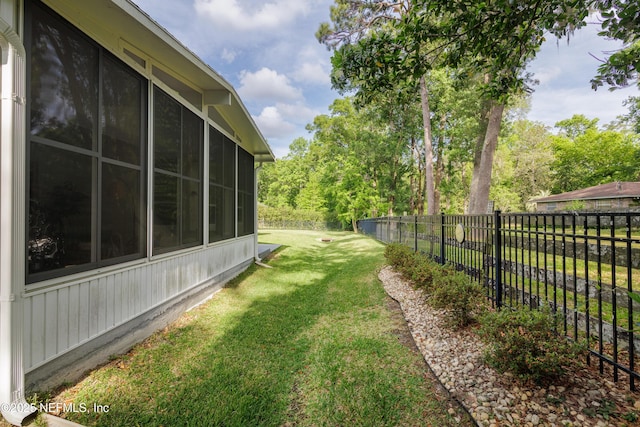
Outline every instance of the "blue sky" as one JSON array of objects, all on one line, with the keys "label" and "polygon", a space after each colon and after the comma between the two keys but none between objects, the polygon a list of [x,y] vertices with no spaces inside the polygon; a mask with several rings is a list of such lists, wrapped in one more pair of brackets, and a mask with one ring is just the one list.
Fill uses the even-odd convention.
[{"label": "blue sky", "polygon": [[[220,74],[234,86],[278,158],[287,154],[289,144],[297,137],[310,137],[305,127],[314,117],[328,112],[328,106],[340,95],[331,89],[329,76],[331,68],[330,59],[331,53],[315,39],[314,35],[320,23],[329,21],[329,10],[334,0],[132,0],[143,10]],[[596,37],[597,28],[594,24],[576,33],[568,46],[565,40],[549,40],[529,68],[541,82],[535,89],[528,118],[551,126],[558,121],[579,113],[591,118],[600,118],[600,123],[605,124],[627,111],[621,102],[630,96],[640,95],[637,87],[611,92],[604,87],[595,92],[591,89],[589,81],[594,74],[599,62],[589,54],[599,57],[616,45]]]}]

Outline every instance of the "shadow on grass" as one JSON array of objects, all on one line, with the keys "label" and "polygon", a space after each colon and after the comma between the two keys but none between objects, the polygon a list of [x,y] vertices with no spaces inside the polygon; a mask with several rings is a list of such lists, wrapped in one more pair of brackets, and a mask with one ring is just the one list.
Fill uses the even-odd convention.
[{"label": "shadow on grass", "polygon": [[368,291],[351,283],[372,272],[382,260],[380,246],[372,245],[362,247],[356,243],[361,237],[341,234],[333,243],[308,242],[303,246],[281,247],[272,263],[273,270],[252,266],[237,278],[209,304],[197,310],[186,320],[154,336],[133,352],[96,373],[75,390],[74,402],[85,402],[89,408],[95,403],[109,406],[109,413],[70,414],[74,420],[88,425],[128,426],[133,425],[222,425],[226,426],[281,425],[292,417],[291,401],[295,399],[296,379],[308,369],[308,355],[314,344],[310,331],[321,317],[342,316],[351,311],[357,311],[378,303],[363,295]]}]

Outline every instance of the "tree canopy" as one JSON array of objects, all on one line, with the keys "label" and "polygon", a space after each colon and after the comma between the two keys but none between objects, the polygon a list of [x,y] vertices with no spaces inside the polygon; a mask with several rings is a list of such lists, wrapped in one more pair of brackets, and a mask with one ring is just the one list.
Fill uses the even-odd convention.
[{"label": "tree canopy", "polygon": [[600,13],[603,18],[601,25],[602,30],[599,35],[618,40],[623,43],[623,47],[604,60],[592,82],[592,87],[596,89],[606,84],[612,89],[625,87],[634,84],[638,84],[638,71],[640,67],[640,3],[634,0],[595,0],[593,5]]},{"label": "tree canopy", "polygon": [[616,181],[631,181],[640,180],[640,148],[638,135],[610,130],[600,130],[597,126],[598,119],[590,120],[581,115],[575,115],[570,119],[564,120],[555,124],[561,131],[559,135],[552,137],[552,146],[554,154],[554,160],[552,164],[553,185],[551,189],[553,193],[559,193]]},{"label": "tree canopy", "polygon": [[637,83],[640,24],[640,7],[637,2],[619,0],[479,1],[457,0],[336,0],[331,9],[331,22],[320,25],[316,37],[332,51],[332,85],[348,98],[335,100],[329,115],[318,116],[308,128],[314,134],[310,140],[293,141],[290,155],[263,174],[260,197],[265,203],[320,210],[349,224],[362,217],[401,213],[433,213],[438,211],[484,213],[490,198],[502,210],[524,210],[533,196],[550,192],[560,192],[611,181],[640,179],[638,96],[627,99],[628,113],[604,129],[598,128],[598,119],[575,116],[557,123],[555,135],[542,125],[517,118],[509,113],[534,89],[526,67],[548,37],[568,37],[583,26],[589,13],[601,13],[601,36],[621,40],[623,48],[603,59],[591,87],[619,88]]}]

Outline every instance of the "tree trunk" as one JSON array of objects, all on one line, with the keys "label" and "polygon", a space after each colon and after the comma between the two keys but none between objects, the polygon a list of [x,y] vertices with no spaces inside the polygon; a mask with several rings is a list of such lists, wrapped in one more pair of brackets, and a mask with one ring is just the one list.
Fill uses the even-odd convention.
[{"label": "tree trunk", "polygon": [[424,148],[425,168],[425,190],[427,205],[427,214],[432,215],[436,213],[435,208],[435,190],[434,181],[433,160],[432,135],[429,100],[425,77],[423,75],[420,79],[420,90],[424,132],[424,140],[425,144]]},{"label": "tree trunk", "polygon": [[423,187],[424,189],[424,181],[423,175],[424,169],[422,159],[422,153],[415,139],[412,136],[412,159],[417,163],[414,171],[418,173],[413,173],[412,179],[414,183],[414,187],[412,187],[412,194],[415,198],[415,212],[420,216],[424,215],[424,204],[423,200],[424,194]]},{"label": "tree trunk", "polygon": [[504,103],[493,100],[489,104],[488,116],[486,119],[486,130],[482,145],[478,144],[475,155],[474,164],[474,168],[471,185],[468,212],[470,214],[482,214],[487,213],[492,170],[494,156],[498,140],[504,108]]},{"label": "tree trunk", "polygon": [[[417,191],[414,171],[415,171],[414,165],[415,153],[416,149],[415,148],[416,143],[414,138],[412,136],[411,141],[411,164],[410,183],[410,194],[409,203],[410,209],[412,214],[416,214],[418,209],[417,206],[416,197]],[[419,161],[417,167],[419,169]]]},{"label": "tree trunk", "polygon": [[478,135],[476,142],[474,153],[473,171],[472,173],[468,203],[466,210],[467,215],[472,213],[471,207],[475,205],[475,197],[477,193],[476,189],[478,185],[477,180],[479,176],[479,172],[484,143],[486,136],[488,124],[488,117],[490,112],[491,102],[488,100],[484,100],[481,104],[481,108],[480,115],[478,119],[479,124]]},{"label": "tree trunk", "polygon": [[435,206],[434,208],[435,212],[441,212],[441,191],[440,193],[441,184],[444,174],[444,144],[445,146],[444,138],[446,126],[446,117],[443,115],[440,120],[439,127],[439,138],[436,147],[436,159],[434,175],[434,185],[435,189],[434,194]]}]

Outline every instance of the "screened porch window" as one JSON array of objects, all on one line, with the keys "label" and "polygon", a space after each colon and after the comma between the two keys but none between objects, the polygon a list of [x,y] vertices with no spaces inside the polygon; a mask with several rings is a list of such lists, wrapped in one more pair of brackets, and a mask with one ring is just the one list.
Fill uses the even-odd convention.
[{"label": "screened porch window", "polygon": [[147,81],[45,6],[35,0],[26,3],[27,68],[29,85],[28,108],[28,204],[29,214],[27,223],[28,281],[32,282],[138,258],[145,256],[146,227],[145,200],[146,103]]},{"label": "screened porch window", "polygon": [[252,155],[241,148],[238,148],[238,216],[237,222],[238,224],[238,236],[253,234],[255,226],[254,222],[255,208],[254,202],[255,198],[254,189],[254,159]]},{"label": "screened porch window", "polygon": [[154,253],[161,253],[202,244],[202,153],[204,142],[204,121],[160,89],[156,87],[154,91],[154,165],[153,204],[154,208],[153,221],[153,241]]},{"label": "screened porch window", "polygon": [[235,237],[235,202],[236,180],[236,147],[235,143],[215,128],[209,127],[210,158],[209,231],[209,242],[215,242]]}]

